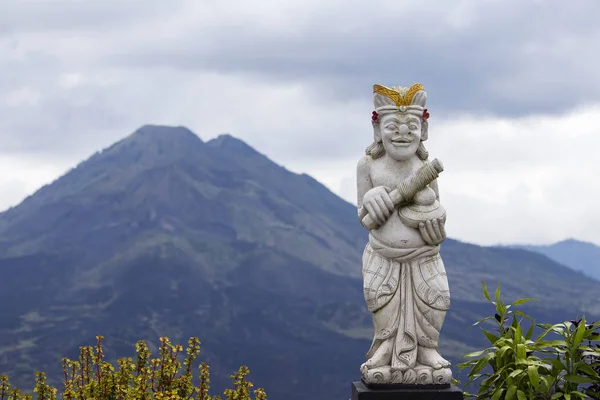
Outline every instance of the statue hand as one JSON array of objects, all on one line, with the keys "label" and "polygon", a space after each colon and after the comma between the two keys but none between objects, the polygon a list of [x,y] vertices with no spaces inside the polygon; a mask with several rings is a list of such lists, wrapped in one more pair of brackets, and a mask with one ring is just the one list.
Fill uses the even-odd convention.
[{"label": "statue hand", "polygon": [[383,186],[379,186],[369,190],[365,195],[363,199],[363,206],[379,226],[383,225],[387,220],[395,209],[395,206],[389,194],[391,189]]},{"label": "statue hand", "polygon": [[444,241],[446,237],[444,222],[445,221],[441,218],[438,219],[428,220],[419,224],[419,229],[422,237],[424,241],[428,244],[432,246],[438,245]]}]

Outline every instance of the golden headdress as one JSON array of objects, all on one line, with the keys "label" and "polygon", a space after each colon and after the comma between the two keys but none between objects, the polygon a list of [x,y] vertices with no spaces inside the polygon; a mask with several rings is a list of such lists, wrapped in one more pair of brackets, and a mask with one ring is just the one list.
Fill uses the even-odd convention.
[{"label": "golden headdress", "polygon": [[372,117],[373,121],[376,122],[379,114],[391,112],[405,112],[422,117],[424,121],[430,116],[425,107],[427,96],[424,86],[418,82],[409,87],[394,87],[390,88],[377,84],[373,85],[374,101],[375,110]]}]

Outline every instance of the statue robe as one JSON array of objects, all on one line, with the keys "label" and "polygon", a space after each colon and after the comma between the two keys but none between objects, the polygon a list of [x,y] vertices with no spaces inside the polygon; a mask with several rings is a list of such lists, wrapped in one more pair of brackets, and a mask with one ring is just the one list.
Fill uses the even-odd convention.
[{"label": "statue robe", "polygon": [[416,367],[417,345],[437,349],[440,331],[447,311],[450,305],[450,293],[444,265],[439,253],[439,246],[426,246],[410,249],[399,249],[386,246],[372,236],[363,253],[363,290],[368,309],[372,313],[375,332],[373,342],[365,358],[370,359],[383,341],[392,337],[394,342],[390,369],[404,371]]}]

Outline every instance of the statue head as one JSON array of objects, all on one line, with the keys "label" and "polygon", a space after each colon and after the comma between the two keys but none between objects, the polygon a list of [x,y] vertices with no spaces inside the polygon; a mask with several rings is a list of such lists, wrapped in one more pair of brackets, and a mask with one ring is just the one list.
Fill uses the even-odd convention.
[{"label": "statue head", "polygon": [[385,154],[398,161],[405,161],[416,154],[420,159],[425,160],[429,157],[423,143],[428,137],[428,121],[429,114],[425,108],[427,96],[424,88],[421,84],[415,83],[410,88],[400,87],[387,88],[381,85],[373,85],[375,110],[372,117],[372,123],[374,130],[374,142],[366,149],[366,153],[375,159]]}]

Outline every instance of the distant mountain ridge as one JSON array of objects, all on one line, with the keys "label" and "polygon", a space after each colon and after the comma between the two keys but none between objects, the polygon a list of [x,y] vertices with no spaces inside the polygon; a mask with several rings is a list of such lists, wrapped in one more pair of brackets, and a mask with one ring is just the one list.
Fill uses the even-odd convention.
[{"label": "distant mountain ridge", "polygon": [[[362,245],[356,238],[356,234],[362,234],[361,227],[342,217],[354,207],[348,203],[334,208],[330,205],[339,198],[307,176],[294,174],[280,167],[241,141],[226,134],[206,143],[186,128],[144,126],[123,140],[95,155],[50,185],[44,187],[17,207],[0,214],[0,248],[10,255],[19,255],[46,245],[55,250],[64,244],[71,246],[84,238],[79,234],[62,236],[42,237],[41,232],[48,232],[64,226],[74,233],[87,227],[80,227],[76,212],[92,216],[87,208],[92,206],[99,218],[93,222],[101,225],[112,218],[134,219],[127,233],[136,232],[138,220],[144,212],[161,226],[206,231],[227,236],[233,234],[227,225],[240,223],[244,225],[236,234],[236,240],[251,240],[267,235],[274,245],[292,235],[296,243],[289,251],[296,252],[300,258],[314,259],[316,254],[300,251],[304,242],[325,244],[330,248],[336,248],[339,254],[326,262],[323,268],[335,269],[359,276],[354,268],[348,269],[358,258],[352,253]],[[242,190],[248,199],[242,207],[224,208],[225,203],[237,200],[232,193]],[[202,226],[190,226],[190,220],[177,214],[181,212],[201,213]],[[301,210],[310,221],[294,221],[288,216]],[[333,220],[337,225],[324,226],[322,220]],[[297,224],[303,224],[307,231],[298,234]],[[48,211],[54,211],[55,219],[48,221]],[[178,188],[187,191],[180,197],[172,198],[179,193]],[[50,207],[70,206],[58,212]],[[276,193],[277,198],[267,195],[266,189]],[[200,181],[193,178],[194,174],[204,177]],[[266,227],[277,234],[265,233]],[[135,209],[135,214],[126,214],[130,209]],[[114,214],[100,216],[104,211]],[[71,222],[76,226],[65,226]],[[90,204],[96,198],[98,203]]]},{"label": "distant mountain ridge", "polygon": [[600,281],[600,246],[593,243],[578,240],[572,238],[548,245],[509,245],[506,247],[516,248],[520,248],[546,255],[553,260],[559,263],[581,272],[588,276]]},{"label": "distant mountain ridge", "polygon": [[[361,256],[368,235],[358,222],[355,206],[343,200],[308,175],[292,173],[229,134],[205,142],[185,127],[145,126],[84,162],[0,216],[0,304],[5,305],[0,316],[0,373],[9,373],[18,385],[31,385],[34,370],[46,370],[57,385],[60,378],[60,356],[77,357],[78,346],[91,344],[98,333],[106,337],[107,357],[132,356],[135,340],[146,339],[155,344],[160,336],[169,336],[173,342],[184,344],[189,336],[199,336],[203,344],[202,357],[213,367],[215,386],[222,387],[233,370],[244,363],[250,366],[254,383],[265,387],[271,400],[347,398],[350,381],[359,378],[359,368],[372,338],[371,318],[364,303],[361,278]],[[520,249],[482,247],[447,239],[441,249],[450,282],[452,305],[442,332],[441,349],[455,364],[466,351],[485,345],[476,329],[466,329],[478,318],[491,312],[480,295],[481,279],[493,285],[500,280],[506,298],[536,297],[543,301],[528,308],[543,322],[567,319],[585,311],[592,318],[600,316],[600,304],[581,293],[599,293],[600,285],[540,254]]]}]

